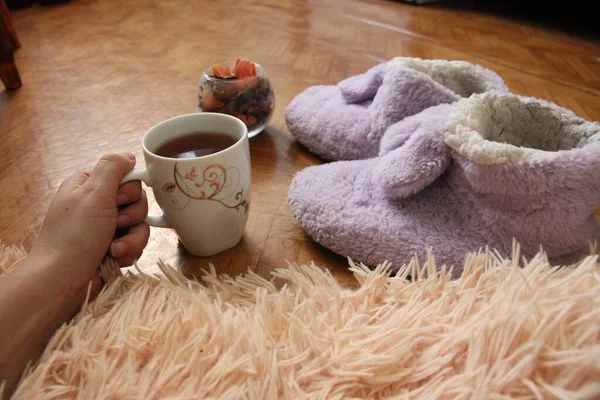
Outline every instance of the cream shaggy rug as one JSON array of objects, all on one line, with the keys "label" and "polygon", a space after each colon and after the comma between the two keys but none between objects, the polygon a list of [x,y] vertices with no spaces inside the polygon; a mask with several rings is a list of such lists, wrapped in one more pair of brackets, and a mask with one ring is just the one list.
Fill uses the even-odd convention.
[{"label": "cream shaggy rug", "polygon": [[[143,275],[109,276],[110,284],[95,302],[86,305],[73,322],[57,331],[37,366],[24,377],[14,397],[20,399],[72,398],[85,399],[218,399],[386,398],[409,399],[591,399],[600,397],[600,265],[596,256],[587,258],[577,266],[560,269],[550,267],[541,254],[529,262],[504,261],[491,254],[469,255],[462,279],[452,281],[448,272],[435,273],[435,262],[432,257],[420,267],[415,260],[397,275],[389,278],[385,264],[374,271],[350,264],[360,286],[351,290],[340,287],[330,274],[314,266],[290,266],[274,274],[288,284],[279,291],[274,284],[253,274],[235,278],[219,277],[210,270],[198,284],[165,265],[159,264],[167,278]],[[19,248],[1,247],[0,268],[6,270],[23,252]],[[412,283],[404,279],[408,274],[416,278]]]}]

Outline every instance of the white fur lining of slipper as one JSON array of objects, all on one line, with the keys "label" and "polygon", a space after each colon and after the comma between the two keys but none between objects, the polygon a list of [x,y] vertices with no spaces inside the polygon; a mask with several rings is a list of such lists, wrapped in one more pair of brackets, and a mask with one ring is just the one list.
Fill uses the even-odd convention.
[{"label": "white fur lining of slipper", "polygon": [[429,60],[425,60],[416,58],[397,57],[389,61],[388,68],[408,68],[425,74],[429,76],[435,81],[456,93],[462,97],[469,97],[471,94],[503,89],[497,85],[501,82],[495,82],[486,75],[485,70],[481,67],[465,61]]},{"label": "white fur lining of slipper", "polygon": [[486,93],[461,100],[454,105],[447,126],[445,137],[446,144],[468,159],[481,164],[500,164],[530,160],[535,156],[553,155],[557,152],[579,148],[594,143],[600,144],[600,123],[589,122],[567,111],[554,106],[550,103],[534,98],[526,98],[511,94]]}]

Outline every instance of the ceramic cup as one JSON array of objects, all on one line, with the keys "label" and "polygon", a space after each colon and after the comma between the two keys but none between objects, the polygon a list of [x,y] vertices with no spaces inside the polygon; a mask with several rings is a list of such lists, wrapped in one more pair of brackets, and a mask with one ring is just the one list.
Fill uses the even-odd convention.
[{"label": "ceramic cup", "polygon": [[[149,215],[145,221],[151,226],[174,229],[186,250],[193,255],[204,256],[212,255],[233,247],[241,240],[247,221],[250,202],[250,175],[251,170],[247,127],[241,120],[228,115],[216,113],[196,113],[175,117],[162,122],[151,128],[142,138],[142,147],[147,168],[134,169],[122,179],[122,183],[139,179],[152,188],[155,198],[164,214],[156,216]],[[157,155],[155,151],[166,142],[185,135],[198,132],[205,133],[223,132],[237,139],[233,145],[219,152],[195,158],[168,158]]]}]

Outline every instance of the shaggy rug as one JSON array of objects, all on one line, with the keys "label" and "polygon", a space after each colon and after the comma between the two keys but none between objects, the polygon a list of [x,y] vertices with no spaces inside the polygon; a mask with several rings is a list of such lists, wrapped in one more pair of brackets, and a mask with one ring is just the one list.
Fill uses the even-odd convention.
[{"label": "shaggy rug", "polygon": [[[328,272],[317,267],[292,265],[276,271],[273,276],[287,283],[281,288],[252,273],[234,278],[217,276],[213,269],[198,282],[189,280],[165,264],[158,264],[166,277],[131,274],[124,276],[104,268],[109,285],[94,302],[86,304],[74,320],[55,334],[38,364],[25,374],[13,398],[20,399],[76,398],[81,399],[219,399],[380,398],[415,399],[591,399],[600,397],[600,265],[596,256],[590,256],[577,265],[560,269],[550,266],[542,253],[530,261],[520,260],[517,245],[512,260],[502,260],[492,253],[471,254],[466,258],[463,277],[452,281],[449,271],[436,272],[433,256],[420,265],[416,259],[391,277],[385,264],[373,271],[350,263],[359,285],[355,289],[342,288]],[[0,269],[6,271],[24,252],[16,247],[0,247]]]}]

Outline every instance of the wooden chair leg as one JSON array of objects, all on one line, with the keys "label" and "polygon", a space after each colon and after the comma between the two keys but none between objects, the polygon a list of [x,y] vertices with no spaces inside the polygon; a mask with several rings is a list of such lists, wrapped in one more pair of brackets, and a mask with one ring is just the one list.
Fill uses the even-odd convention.
[{"label": "wooden chair leg", "polygon": [[18,88],[22,86],[21,79],[14,61],[14,57],[12,52],[0,56],[0,78],[7,90],[13,90]]},{"label": "wooden chair leg", "polygon": [[15,30],[11,20],[8,8],[4,0],[0,0],[0,22],[8,33],[9,38],[11,41],[15,50],[21,47],[20,41],[19,41]]}]

